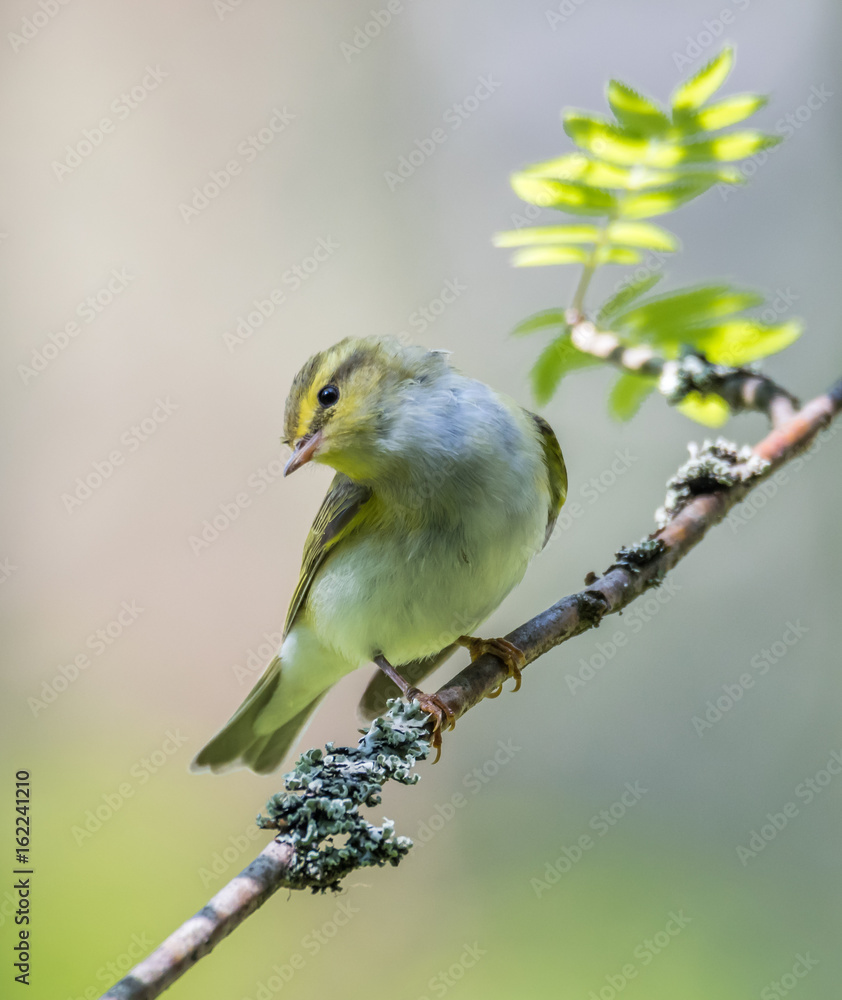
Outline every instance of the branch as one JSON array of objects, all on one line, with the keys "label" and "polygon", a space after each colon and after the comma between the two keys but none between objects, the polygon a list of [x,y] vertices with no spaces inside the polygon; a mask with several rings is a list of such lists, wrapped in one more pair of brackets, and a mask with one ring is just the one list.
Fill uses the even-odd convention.
[{"label": "branch", "polygon": [[[523,651],[528,664],[559,644],[598,625],[605,615],[618,612],[651,587],[657,586],[675,565],[756,486],[807,447],[816,435],[842,410],[842,378],[829,391],[797,411],[754,447],[738,450],[722,440],[698,450],[670,482],[666,506],[658,513],[662,526],[640,544],[616,553],[616,561],[599,579],[591,579],[584,590],[563,599],[505,637]],[[103,996],[102,1000],[150,1000],[161,993],[281,887],[325,889],[337,886],[313,867],[314,852],[297,850],[289,838],[284,820],[274,820],[281,832],[246,869],[215,895],[209,903]],[[396,772],[385,776],[409,783],[408,768],[427,753],[428,745],[419,745],[415,704],[398,709],[394,702],[388,720],[376,720],[357,751],[335,752],[330,744],[325,758],[317,750],[301,756],[296,787],[306,787],[313,767],[319,767],[319,779],[309,783],[322,788],[323,774],[349,761],[347,774],[373,765]],[[507,668],[494,655],[484,655],[465,668],[437,692],[437,697],[458,718],[507,680]],[[373,741],[378,735],[389,739],[389,757]],[[379,788],[364,800],[369,805],[379,802]],[[278,813],[287,797],[281,794],[272,801],[279,800]],[[394,848],[395,858],[405,847],[405,841]],[[391,719],[399,719],[391,738]]]},{"label": "branch", "polygon": [[216,894],[209,903],[174,932],[147,958],[103,995],[102,1000],[147,1000],[158,996],[269,898],[282,885],[290,864],[293,848],[289,845],[273,839],[250,865]]},{"label": "branch", "polygon": [[[666,504],[662,527],[637,546],[619,551],[616,561],[601,578],[591,581],[585,590],[567,597],[504,637],[522,650],[528,664],[561,643],[598,625],[605,614],[617,613],[652,586],[657,586],[675,565],[756,486],[807,447],[818,432],[842,410],[842,378],[825,394],[810,402],[750,450],[739,452],[721,442],[701,450],[669,484],[676,505]],[[457,718],[497,688],[509,676],[506,668],[498,658],[487,654],[470,664],[435,694]]]},{"label": "branch", "polygon": [[577,310],[571,308],[566,316],[571,329],[571,342],[578,350],[611,363],[628,372],[656,377],[659,381],[659,389],[671,404],[679,403],[691,391],[717,394],[728,404],[732,412],[751,410],[765,413],[775,428],[790,420],[797,411],[798,401],[792,394],[767,377],[750,369],[713,364],[700,355],[690,354],[679,360],[666,360],[646,345],[625,346],[614,332],[599,330]]}]

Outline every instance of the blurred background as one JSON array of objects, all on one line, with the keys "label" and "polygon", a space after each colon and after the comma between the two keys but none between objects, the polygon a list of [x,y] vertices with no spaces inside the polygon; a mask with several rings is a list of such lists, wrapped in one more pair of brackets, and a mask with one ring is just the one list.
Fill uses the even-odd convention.
[{"label": "blurred background", "polygon": [[[454,363],[529,405],[528,370],[545,341],[508,335],[527,313],[569,301],[575,269],[512,269],[491,234],[528,221],[507,182],[512,169],[569,150],[558,116],[563,105],[602,109],[604,83],[613,75],[661,98],[730,39],[739,52],[726,92],[770,92],[757,125],[789,139],[747,167],[750,187],[712,192],[669,219],[687,249],[665,266],[668,287],[724,276],[769,292],[779,316],[803,316],[808,332],[768,368],[803,399],[820,393],[842,372],[839,314],[840,9],[832,0],[691,0],[680,5],[614,0],[305,4],[251,0],[8,2],[3,11],[0,280],[4,283],[3,444],[6,514],[0,550],[5,646],[0,910],[4,995],[11,994],[13,781],[17,768],[31,772],[33,802],[32,997],[93,1000],[246,865],[268,840],[252,821],[281,779],[242,772],[219,778],[188,774],[189,759],[236,708],[272,653],[296,579],[303,539],[332,474],[312,467],[283,482],[282,408],[291,378],[308,355],[346,335],[392,334],[453,351]],[[174,998],[379,997],[725,998],[836,995],[840,975],[842,794],[838,614],[840,435],[829,434],[784,483],[749,503],[674,571],[665,589],[530,667],[522,691],[473,710],[447,738],[442,761],[413,789],[389,789],[381,811],[419,844],[399,870],[362,871],[335,898],[280,893],[167,993]],[[617,547],[650,532],[668,478],[705,431],[653,398],[632,424],[616,425],[604,413],[608,371],[572,375],[545,413],[563,444],[572,486],[564,528],[484,630],[500,635],[608,566]],[[355,739],[355,702],[367,679],[365,670],[341,683],[323,704],[301,747]],[[765,433],[762,419],[744,416],[725,427],[727,437],[752,443]],[[592,301],[608,295],[623,271],[604,269]],[[463,664],[454,658],[434,679],[441,683]]]}]

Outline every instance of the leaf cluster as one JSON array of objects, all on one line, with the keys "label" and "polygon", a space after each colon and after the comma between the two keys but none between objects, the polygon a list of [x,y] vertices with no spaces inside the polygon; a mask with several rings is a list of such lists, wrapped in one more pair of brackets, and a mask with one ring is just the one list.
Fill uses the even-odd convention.
[{"label": "leaf cluster", "polygon": [[[742,126],[767,100],[757,94],[739,94],[713,100],[733,66],[734,50],[727,47],[697,73],[675,88],[668,109],[616,79],[607,84],[607,100],[613,118],[575,109],[563,113],[564,128],[578,150],[514,173],[511,183],[516,193],[529,203],[578,217],[575,221],[512,230],[496,234],[496,245],[514,248],[513,263],[517,266],[581,264],[582,276],[570,309],[547,309],[528,318],[515,329],[516,335],[554,329],[557,335],[540,356],[532,372],[533,390],[539,402],[549,401],[566,373],[600,364],[601,360],[578,349],[571,341],[568,319],[583,315],[585,293],[595,270],[604,264],[639,265],[646,251],[664,253],[679,250],[679,241],[671,231],[648,220],[677,209],[720,183],[737,184],[744,180],[736,162],[776,145],[781,139]],[[743,365],[783,349],[801,334],[798,322],[766,323],[747,312],[764,304],[763,296],[725,283],[702,285],[647,297],[661,275],[646,273],[623,282],[619,291],[600,308],[594,320],[598,329],[612,331],[624,346],[647,345],[661,358],[670,359],[692,351],[721,366]],[[630,418],[658,384],[654,376],[624,371],[610,392],[609,409],[619,419]],[[728,418],[728,407],[720,397],[691,394],[679,406],[689,417],[714,425]]]}]

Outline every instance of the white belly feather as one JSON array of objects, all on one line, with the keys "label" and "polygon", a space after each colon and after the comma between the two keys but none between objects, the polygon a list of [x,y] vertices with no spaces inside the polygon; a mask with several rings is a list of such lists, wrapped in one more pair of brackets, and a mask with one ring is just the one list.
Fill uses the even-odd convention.
[{"label": "white belly feather", "polygon": [[444,534],[439,530],[405,535],[398,532],[365,537],[330,559],[310,593],[307,616],[322,643],[338,650],[345,659],[360,664],[380,653],[395,666],[436,653],[463,634],[472,632],[501,602],[522,577],[533,554],[540,549],[546,528],[546,504],[543,509],[525,512],[516,521],[497,519],[489,523],[487,514],[475,532]]}]

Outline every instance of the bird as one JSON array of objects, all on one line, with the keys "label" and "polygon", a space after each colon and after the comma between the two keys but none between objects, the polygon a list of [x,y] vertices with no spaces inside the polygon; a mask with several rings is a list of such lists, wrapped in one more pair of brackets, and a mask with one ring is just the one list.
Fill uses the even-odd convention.
[{"label": "bird", "polygon": [[291,599],[279,651],[231,719],[196,756],[190,769],[217,773],[244,767],[263,775],[277,769],[327,691],[345,675],[373,661],[379,668],[359,703],[362,717],[374,719],[399,692],[433,716],[433,744],[441,751],[441,730],[454,722],[443,703],[416,686],[459,647],[467,647],[472,660],[489,651],[501,657],[518,690],[524,653],[505,639],[481,639],[472,634],[523,578],[530,560],[547,544],[567,494],[567,474],[561,448],[548,422],[486,384],[463,373],[450,363],[450,352],[408,344],[394,337],[346,338],[311,357],[294,377],[284,410],[284,443],[292,448],[284,477],[313,461],[333,468],[335,475],[306,539],[299,581]]}]

